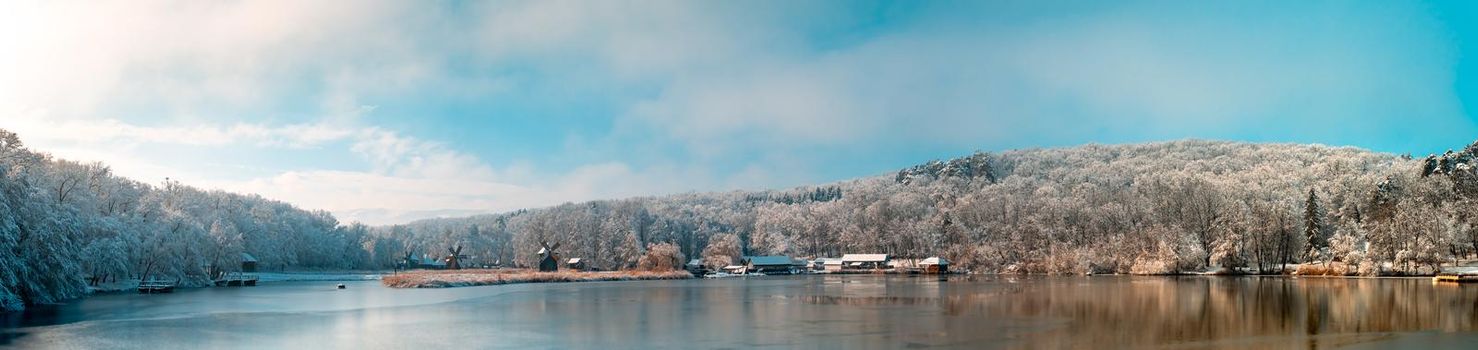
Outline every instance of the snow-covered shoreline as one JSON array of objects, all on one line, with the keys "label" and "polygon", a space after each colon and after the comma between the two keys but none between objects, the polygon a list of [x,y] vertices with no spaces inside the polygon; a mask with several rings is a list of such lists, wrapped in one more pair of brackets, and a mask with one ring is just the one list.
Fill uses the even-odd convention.
[{"label": "snow-covered shoreline", "polygon": [[421,270],[405,272],[382,279],[382,284],[394,288],[440,288],[525,283],[617,281],[638,280],[657,280],[690,279],[693,275],[685,271],[665,271],[661,272],[641,271],[582,272],[576,271],[542,272],[518,269],[480,269],[478,270]]},{"label": "snow-covered shoreline", "polygon": [[388,273],[382,272],[263,272],[255,274],[259,277],[259,282],[286,282],[309,281],[358,281],[379,280]]}]

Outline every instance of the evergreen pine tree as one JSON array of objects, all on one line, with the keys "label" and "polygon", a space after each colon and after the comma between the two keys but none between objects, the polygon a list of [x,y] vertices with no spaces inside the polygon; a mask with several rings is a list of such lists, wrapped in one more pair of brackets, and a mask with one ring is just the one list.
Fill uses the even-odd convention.
[{"label": "evergreen pine tree", "polygon": [[1324,230],[1324,214],[1318,202],[1318,198],[1316,192],[1311,188],[1306,202],[1304,214],[1304,230],[1305,240],[1303,258],[1305,262],[1319,260],[1322,251],[1326,248],[1328,244],[1323,234]]}]

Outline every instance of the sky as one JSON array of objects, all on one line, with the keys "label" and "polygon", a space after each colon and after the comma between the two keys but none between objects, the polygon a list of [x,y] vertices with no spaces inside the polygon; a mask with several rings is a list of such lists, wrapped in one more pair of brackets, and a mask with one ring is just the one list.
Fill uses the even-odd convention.
[{"label": "sky", "polygon": [[1478,98],[1478,7],[1464,2],[1345,1],[799,1],[152,1],[16,1],[0,3],[0,128],[17,132],[28,147],[70,160],[106,162],[116,173],[154,184],[166,178],[205,188],[256,194],[336,214],[342,220],[388,225],[426,217],[488,213],[578,201],[690,192],[785,188],[881,174],[914,164],[984,151],[1191,139],[1337,144],[1418,156],[1464,146],[1478,139],[1478,125],[1466,106]]}]

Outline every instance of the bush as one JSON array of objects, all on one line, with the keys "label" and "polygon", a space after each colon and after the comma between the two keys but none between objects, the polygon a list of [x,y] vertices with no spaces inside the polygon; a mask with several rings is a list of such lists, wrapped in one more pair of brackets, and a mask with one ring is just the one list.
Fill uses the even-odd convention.
[{"label": "bush", "polygon": [[685,261],[685,257],[677,246],[669,243],[659,243],[650,245],[647,251],[639,260],[637,266],[638,270],[653,271],[670,271],[680,269]]},{"label": "bush", "polygon": [[1318,263],[1302,264],[1295,267],[1294,275],[1315,276],[1344,276],[1352,274],[1356,272],[1353,266],[1340,262],[1330,262],[1328,263]]}]

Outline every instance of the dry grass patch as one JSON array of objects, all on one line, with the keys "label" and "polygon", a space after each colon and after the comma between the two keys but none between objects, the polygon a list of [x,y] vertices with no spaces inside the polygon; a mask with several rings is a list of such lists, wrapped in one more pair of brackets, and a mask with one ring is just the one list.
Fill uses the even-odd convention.
[{"label": "dry grass patch", "polygon": [[1303,264],[1297,265],[1294,270],[1293,275],[1308,276],[1344,276],[1355,275],[1355,270],[1352,266],[1338,262],[1325,264],[1321,263]]},{"label": "dry grass patch", "polygon": [[589,272],[569,271],[545,272],[523,269],[471,269],[469,270],[425,270],[404,272],[391,276],[384,276],[381,281],[386,286],[398,288],[437,288],[525,283],[572,282],[642,280],[665,280],[694,278],[691,274],[685,271],[635,271]]}]

